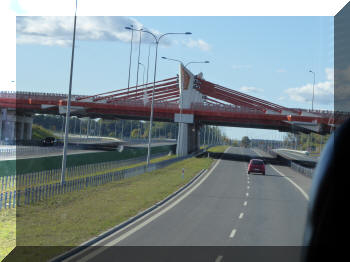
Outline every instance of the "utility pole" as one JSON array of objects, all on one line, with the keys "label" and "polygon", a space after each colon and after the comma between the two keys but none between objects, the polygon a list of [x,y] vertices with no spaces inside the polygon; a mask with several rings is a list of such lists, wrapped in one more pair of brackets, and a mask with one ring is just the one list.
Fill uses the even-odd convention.
[{"label": "utility pole", "polygon": [[64,184],[65,182],[66,163],[67,157],[68,138],[69,126],[70,113],[71,103],[72,81],[73,77],[73,72],[74,56],[75,42],[76,28],[76,24],[77,14],[76,16],[77,10],[77,2],[76,0],[76,4],[74,20],[73,36],[72,49],[71,59],[70,76],[69,88],[67,104],[66,119],[66,123],[64,140],[63,153],[62,161],[61,178],[61,184]]}]

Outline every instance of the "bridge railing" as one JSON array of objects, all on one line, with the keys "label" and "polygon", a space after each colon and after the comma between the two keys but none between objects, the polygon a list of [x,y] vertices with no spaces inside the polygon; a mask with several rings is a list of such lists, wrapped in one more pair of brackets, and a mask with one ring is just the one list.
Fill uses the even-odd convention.
[{"label": "bridge railing", "polygon": [[[62,99],[66,99],[67,98],[67,94],[55,93],[35,92],[19,91],[1,91],[0,93],[0,97],[13,98],[24,98],[26,99],[34,97],[37,99],[45,99],[43,100],[52,99],[58,100]],[[72,95],[73,98],[77,98],[83,96],[81,95]]]},{"label": "bridge railing", "polygon": [[258,110],[248,108],[244,107],[233,106],[229,105],[219,105],[209,104],[193,103],[191,107],[191,109],[196,110],[204,110],[215,111],[230,112],[245,113],[249,113],[264,114],[264,113]]}]

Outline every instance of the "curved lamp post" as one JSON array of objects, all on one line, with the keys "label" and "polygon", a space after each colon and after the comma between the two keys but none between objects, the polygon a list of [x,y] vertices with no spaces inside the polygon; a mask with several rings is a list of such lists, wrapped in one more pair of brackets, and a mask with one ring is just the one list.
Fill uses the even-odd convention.
[{"label": "curved lamp post", "polygon": [[[184,64],[181,60],[171,58],[165,57],[164,56],[160,58],[162,58],[162,59],[174,61]],[[211,63],[208,61],[192,61],[190,62],[189,62],[185,65],[183,65],[187,68],[188,65],[192,63]]]},{"label": "curved lamp post", "polygon": [[[164,36],[169,35],[177,35],[181,34],[181,35],[185,34],[187,35],[191,34],[190,32],[180,33],[166,33],[161,35],[157,37],[156,35],[151,32],[143,29],[142,32],[152,35],[155,41],[156,47],[155,59],[154,72],[153,88],[152,93],[151,113],[150,120],[149,136],[148,147],[147,162],[147,166],[149,166],[150,158],[150,150],[151,144],[152,128],[153,120],[154,102],[154,94],[156,78],[157,60],[158,50],[158,46],[160,41]],[[126,29],[134,31],[141,31],[141,30],[134,29],[130,27],[126,27]]]},{"label": "curved lamp post", "polygon": [[315,72],[314,72],[311,70],[308,71],[311,73],[313,73],[314,78],[313,87],[312,103],[312,111],[313,109],[314,96],[314,92],[315,78]]},{"label": "curved lamp post", "polygon": [[63,153],[62,160],[61,180],[61,184],[65,184],[65,175],[66,167],[67,155],[68,139],[69,123],[71,106],[71,102],[72,84],[73,72],[74,58],[75,42],[76,30],[77,10],[77,0],[76,1],[76,5],[75,9],[74,22],[73,36],[72,47],[71,61],[70,72],[70,77],[69,88],[66,113],[66,121],[64,139]]}]

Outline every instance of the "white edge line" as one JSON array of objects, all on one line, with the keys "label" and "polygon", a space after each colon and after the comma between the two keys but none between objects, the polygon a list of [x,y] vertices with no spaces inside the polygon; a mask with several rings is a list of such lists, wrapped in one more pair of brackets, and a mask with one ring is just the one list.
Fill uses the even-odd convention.
[{"label": "white edge line", "polygon": [[233,229],[229,237],[232,238],[235,236],[237,230],[235,229]]},{"label": "white edge line", "polygon": [[[309,201],[309,197],[303,189],[293,181],[281,172],[275,168],[275,167],[270,164],[268,165],[272,168],[278,173],[285,178],[298,189],[303,196]],[[259,155],[263,157],[261,154],[253,149],[253,151],[257,153]]]},{"label": "white edge line", "polygon": [[[215,164],[211,170],[196,184],[185,193],[181,196],[175,201],[167,207],[162,210],[158,213],[153,216],[152,216],[134,228],[126,232],[116,239],[115,239],[111,241],[102,248],[90,253],[78,261],[83,262],[87,261],[101,253],[106,249],[111,246],[114,246],[121,241],[137,231],[169,210],[185,198],[204,182],[208,176],[212,173],[221,161],[221,159],[219,159]],[[113,237],[113,233],[111,236],[96,243],[92,246],[98,246],[98,243],[107,239]],[[228,147],[224,152],[225,153],[232,147]],[[132,225],[138,221],[136,221],[128,225],[128,227]]]},{"label": "white edge line", "polygon": [[222,262],[220,261],[224,258],[222,257],[224,256],[220,255],[216,258],[215,262]]}]

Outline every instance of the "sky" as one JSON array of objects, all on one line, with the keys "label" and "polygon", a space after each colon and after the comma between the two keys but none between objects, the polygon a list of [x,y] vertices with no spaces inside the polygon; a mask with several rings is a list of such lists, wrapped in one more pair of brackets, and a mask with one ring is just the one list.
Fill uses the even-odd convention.
[{"label": "sky", "polygon": [[[130,49],[130,32],[123,28],[132,24],[138,28],[146,28],[155,33],[180,32],[191,32],[193,35],[170,35],[161,40],[158,57],[164,56],[187,62],[209,60],[210,64],[190,64],[189,69],[195,74],[202,72],[205,80],[236,90],[288,107],[311,108],[311,103],[313,84],[313,75],[309,70],[315,71],[315,87],[314,108],[333,110],[333,15],[310,16],[153,16],[84,16],[84,5],[78,5],[77,36],[74,66],[73,93],[90,95],[127,87]],[[1,90],[15,88],[21,91],[67,93],[69,82],[69,76],[73,22],[73,16],[27,16],[32,13],[26,1],[11,1],[10,9],[18,15],[16,19],[16,82],[5,87],[1,85]],[[269,130],[222,127],[228,137],[239,139],[246,135],[252,138],[280,139],[283,134]],[[149,80],[153,77],[154,51],[151,38],[142,35],[140,61],[147,67],[148,50],[150,46],[150,59]],[[157,80],[175,76],[178,72],[178,66],[176,62],[158,59]],[[131,80],[132,85],[136,83],[137,52],[139,35],[134,35]],[[75,13],[71,2],[63,1],[68,9]],[[141,66],[138,82],[143,82],[143,70]]]}]

